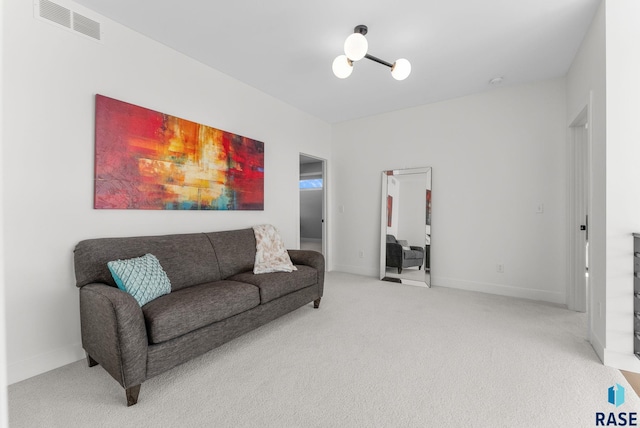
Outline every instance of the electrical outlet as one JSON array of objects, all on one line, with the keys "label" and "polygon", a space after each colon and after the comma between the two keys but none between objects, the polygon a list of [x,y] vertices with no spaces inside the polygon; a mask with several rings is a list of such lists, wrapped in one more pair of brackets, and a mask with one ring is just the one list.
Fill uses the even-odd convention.
[{"label": "electrical outlet", "polygon": [[358,257],[362,259],[363,257],[364,259],[364,252],[361,248],[358,252]]},{"label": "electrical outlet", "polygon": [[496,271],[499,273],[504,273],[504,265],[502,264],[497,264],[496,267]]}]

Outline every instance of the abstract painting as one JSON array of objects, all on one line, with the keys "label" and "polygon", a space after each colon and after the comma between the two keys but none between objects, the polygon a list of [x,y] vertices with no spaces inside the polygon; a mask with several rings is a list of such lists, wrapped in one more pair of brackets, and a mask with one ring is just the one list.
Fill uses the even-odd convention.
[{"label": "abstract painting", "polygon": [[264,210],[264,143],[238,135],[100,95],[96,95],[95,158],[95,191],[94,208],[101,209],[186,210]]}]

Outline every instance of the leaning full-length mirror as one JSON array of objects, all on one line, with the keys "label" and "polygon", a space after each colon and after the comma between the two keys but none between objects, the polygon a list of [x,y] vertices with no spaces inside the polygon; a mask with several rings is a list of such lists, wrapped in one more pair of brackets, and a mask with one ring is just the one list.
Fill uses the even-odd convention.
[{"label": "leaning full-length mirror", "polygon": [[380,278],[384,280],[431,287],[430,263],[431,245],[431,205],[432,171],[430,167],[382,171],[381,231]]}]

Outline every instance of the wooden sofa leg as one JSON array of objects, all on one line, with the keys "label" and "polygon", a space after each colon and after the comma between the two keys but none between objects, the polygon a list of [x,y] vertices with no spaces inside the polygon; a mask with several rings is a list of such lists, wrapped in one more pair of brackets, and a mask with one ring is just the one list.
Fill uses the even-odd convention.
[{"label": "wooden sofa leg", "polygon": [[99,364],[97,363],[99,362],[95,361],[87,352],[86,359],[87,357],[87,362],[89,367],[93,367]]},{"label": "wooden sofa leg", "polygon": [[141,386],[141,384],[136,385],[126,389],[127,405],[128,407],[137,404],[139,394]]},{"label": "wooden sofa leg", "polygon": [[320,304],[321,298],[317,298],[319,299],[314,300],[314,308],[318,309]]}]

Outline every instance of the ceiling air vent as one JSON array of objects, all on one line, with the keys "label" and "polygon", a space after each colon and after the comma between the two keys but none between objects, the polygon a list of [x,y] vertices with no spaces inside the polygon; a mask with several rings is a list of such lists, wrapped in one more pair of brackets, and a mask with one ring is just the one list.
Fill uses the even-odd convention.
[{"label": "ceiling air vent", "polygon": [[73,29],[76,31],[93,38],[97,40],[101,40],[100,23],[86,17],[75,12],[73,12]]},{"label": "ceiling air vent", "polygon": [[71,29],[71,12],[70,10],[52,2],[47,0],[39,0],[39,15],[40,17],[56,23]]},{"label": "ceiling air vent", "polygon": [[34,3],[35,8],[34,12],[35,17],[64,27],[70,30],[98,41],[102,41],[101,23],[80,14],[60,5],[48,0],[35,0]]}]

